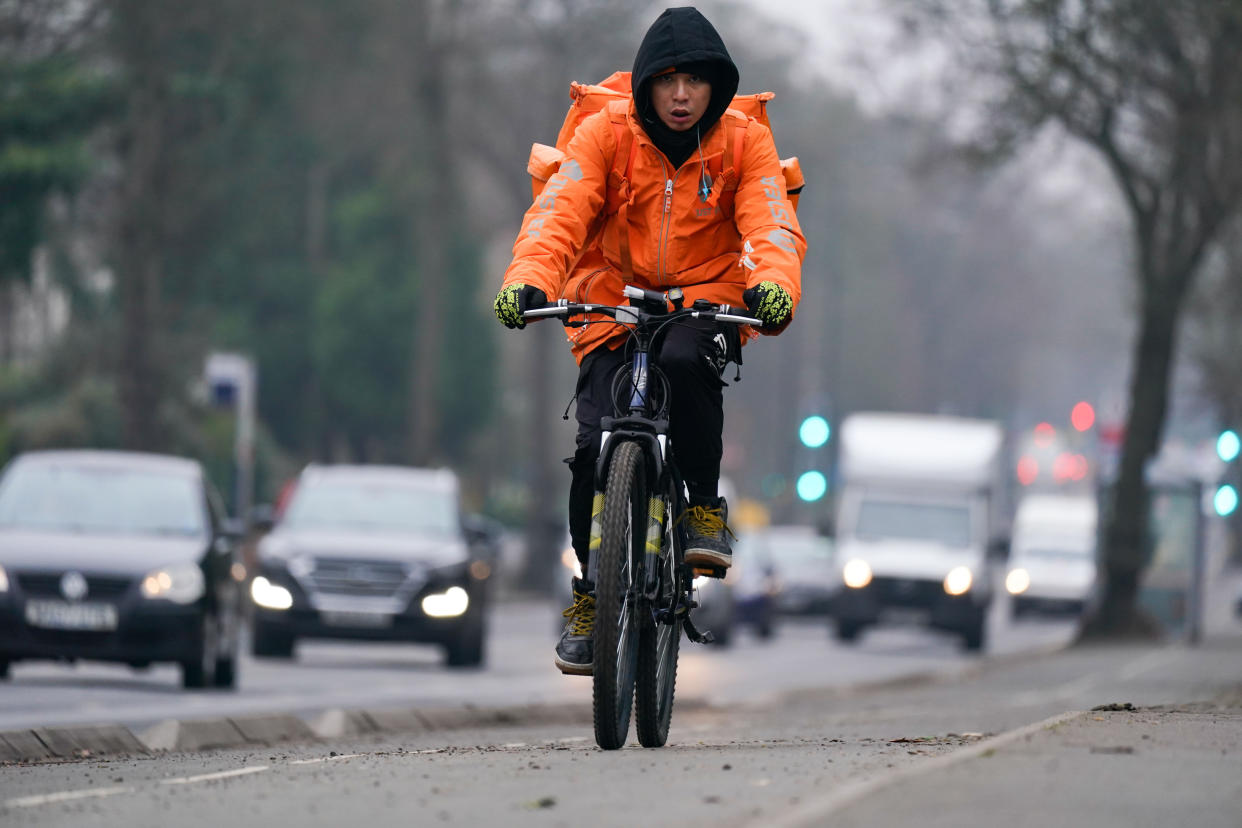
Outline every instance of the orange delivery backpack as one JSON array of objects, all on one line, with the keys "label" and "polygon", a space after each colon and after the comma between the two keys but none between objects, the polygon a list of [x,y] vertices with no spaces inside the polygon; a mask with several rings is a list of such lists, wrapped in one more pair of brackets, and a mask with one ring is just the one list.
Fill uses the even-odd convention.
[{"label": "orange delivery backpack", "polygon": [[[617,71],[598,84],[570,83],[571,104],[558,134],[555,146],[533,143],[526,169],[531,177],[533,199],[537,199],[549,180],[558,170],[566,149],[578,126],[590,115],[606,109],[618,143],[608,184],[621,192],[621,211],[625,209],[635,153],[634,141],[626,120],[631,97],[631,73]],[[776,96],[768,91],[735,96],[720,122],[733,130],[734,140],[727,142],[722,175],[718,176],[713,186],[714,197],[736,188],[739,177],[734,167],[734,159],[741,155],[746,125],[751,117],[770,129],[766,104]],[[780,160],[789,199],[796,211],[804,180],[797,156]],[[602,264],[602,256],[596,241],[588,241],[576,267]],[[622,258],[628,260],[628,250],[622,249]],[[628,261],[623,261],[624,269],[629,270]]]}]

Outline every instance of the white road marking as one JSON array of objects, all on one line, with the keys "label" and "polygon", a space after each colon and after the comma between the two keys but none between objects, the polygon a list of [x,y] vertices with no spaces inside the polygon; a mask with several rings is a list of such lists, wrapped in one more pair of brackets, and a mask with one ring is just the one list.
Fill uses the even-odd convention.
[{"label": "white road marking", "polygon": [[2,804],[7,808],[26,808],[55,803],[91,798],[97,798],[135,792],[133,787],[108,787],[106,788],[88,789],[22,797],[7,800]]},{"label": "white road marking", "polygon": [[1128,681],[1157,668],[1176,658],[1180,654],[1175,650],[1160,650],[1138,659],[1122,668],[1118,673],[1118,677],[1123,680]]},{"label": "white road marking", "polygon": [[1010,707],[1038,706],[1045,703],[1071,698],[1090,689],[1101,677],[1097,675],[1087,675],[1051,688],[1020,693],[1015,694],[1008,702]]},{"label": "white road marking", "polygon": [[1083,711],[1069,711],[980,741],[947,754],[943,754],[918,763],[842,785],[826,795],[811,800],[773,818],[769,816],[749,824],[754,828],[799,828],[831,824],[831,815],[844,807],[898,782],[981,756],[1032,734],[1084,715]]},{"label": "white road marking", "polygon": [[270,766],[266,765],[251,766],[230,770],[185,777],[173,778],[160,780],[160,784],[168,785],[189,784],[235,777],[267,771]]},{"label": "white road marking", "polygon": [[307,765],[327,762],[360,757],[364,754],[347,754],[340,755],[300,760],[292,760],[287,764],[294,765]]}]

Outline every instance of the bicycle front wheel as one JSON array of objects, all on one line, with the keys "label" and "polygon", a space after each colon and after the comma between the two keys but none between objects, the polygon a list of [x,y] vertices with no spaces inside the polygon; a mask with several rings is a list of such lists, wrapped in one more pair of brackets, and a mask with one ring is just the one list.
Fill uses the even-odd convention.
[{"label": "bicycle front wheel", "polygon": [[656,613],[663,611],[674,612],[683,592],[678,576],[681,553],[680,545],[673,542],[676,532],[672,527],[670,499],[652,501],[663,505],[664,514],[660,516],[663,527],[655,612],[644,612],[640,624],[636,686],[636,728],[640,744],[646,747],[661,747],[666,743],[672,714],[679,646],[682,630],[682,615],[676,614],[657,620]]},{"label": "bicycle front wheel", "polygon": [[597,554],[596,613],[594,628],[594,723],[597,745],[606,750],[621,748],[627,739],[633,703],[639,632],[637,605],[642,583],[640,573],[648,505],[644,458],[641,448],[633,442],[624,442],[613,452],[608,475],[601,529],[601,544]]}]

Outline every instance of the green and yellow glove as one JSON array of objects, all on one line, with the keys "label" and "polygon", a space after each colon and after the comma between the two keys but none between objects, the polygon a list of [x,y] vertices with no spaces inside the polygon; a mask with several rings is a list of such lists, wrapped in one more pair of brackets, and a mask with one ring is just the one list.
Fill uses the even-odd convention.
[{"label": "green and yellow glove", "polygon": [[522,314],[527,310],[542,307],[547,303],[546,294],[541,289],[521,283],[514,283],[501,288],[495,300],[494,309],[498,320],[510,329],[523,329],[527,324]]},{"label": "green and yellow glove", "polygon": [[751,315],[761,320],[765,330],[777,329],[787,324],[791,318],[793,306],[791,295],[783,286],[771,281],[763,281],[743,293],[743,298]]}]

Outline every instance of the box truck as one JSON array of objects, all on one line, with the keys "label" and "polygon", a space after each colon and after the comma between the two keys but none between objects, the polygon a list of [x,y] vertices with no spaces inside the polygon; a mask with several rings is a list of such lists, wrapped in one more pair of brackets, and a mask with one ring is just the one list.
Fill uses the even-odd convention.
[{"label": "box truck", "polygon": [[1007,553],[1007,491],[1003,467],[1004,431],[997,422],[946,416],[858,412],[842,421],[838,472],[840,485],[836,511],[837,559],[842,580],[831,610],[838,639],[854,642],[863,630],[882,621],[900,620],[960,634],[967,650],[979,650],[984,646],[987,612],[994,593],[995,570]]}]

